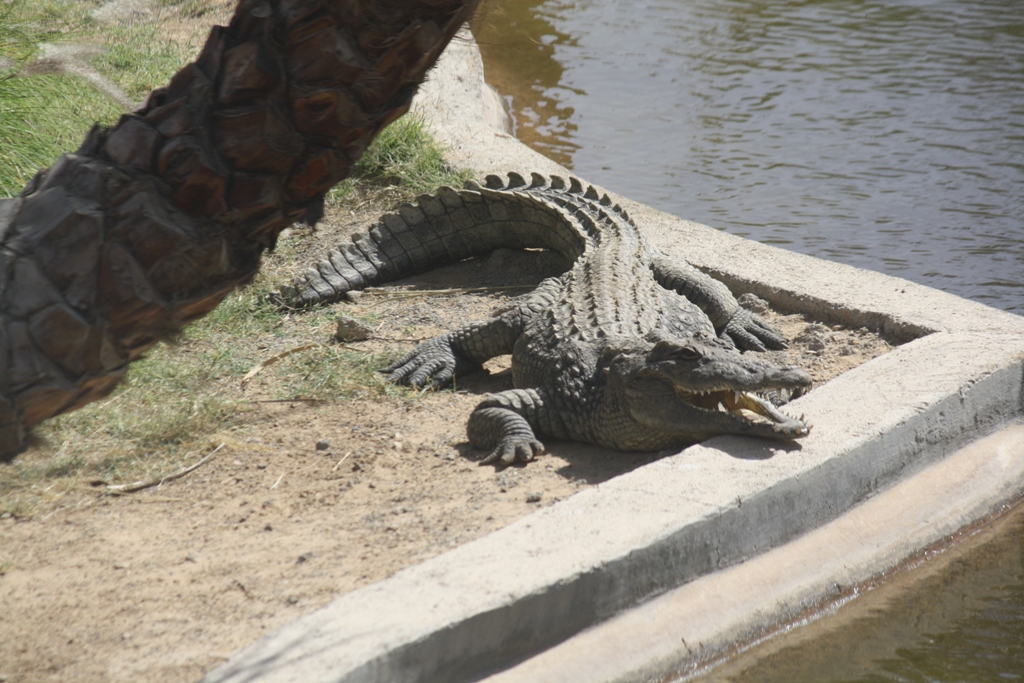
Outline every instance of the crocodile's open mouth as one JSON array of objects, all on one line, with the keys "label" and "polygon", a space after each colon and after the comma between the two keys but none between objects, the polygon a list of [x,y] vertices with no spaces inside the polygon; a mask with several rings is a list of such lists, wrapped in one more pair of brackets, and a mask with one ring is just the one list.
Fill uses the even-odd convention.
[{"label": "crocodile's open mouth", "polygon": [[[765,423],[775,425],[788,425],[803,424],[803,420],[785,415],[766,399],[748,392],[727,390],[692,392],[676,387],[675,390],[678,397],[690,405],[709,412],[724,412],[753,423]],[[790,398],[796,398],[804,392],[796,390]],[[804,434],[808,431],[804,426]]]}]

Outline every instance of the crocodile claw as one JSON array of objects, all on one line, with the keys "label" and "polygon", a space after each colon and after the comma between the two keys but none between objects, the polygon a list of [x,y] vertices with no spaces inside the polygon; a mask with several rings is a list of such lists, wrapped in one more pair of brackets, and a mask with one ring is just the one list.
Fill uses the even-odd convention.
[{"label": "crocodile claw", "polygon": [[755,314],[744,309],[740,309],[726,325],[720,334],[733,342],[737,348],[742,350],[765,351],[769,348],[779,350],[789,347],[784,337]]},{"label": "crocodile claw", "polygon": [[382,369],[381,372],[388,373],[387,381],[396,384],[404,384],[418,388],[428,387],[434,389],[441,388],[451,384],[457,374],[469,372],[476,366],[472,363],[456,353],[446,335],[428,340],[398,361]]},{"label": "crocodile claw", "polygon": [[480,463],[481,465],[496,464],[507,466],[517,461],[527,463],[544,452],[545,448],[543,443],[535,439],[522,440],[509,437],[502,440]]}]

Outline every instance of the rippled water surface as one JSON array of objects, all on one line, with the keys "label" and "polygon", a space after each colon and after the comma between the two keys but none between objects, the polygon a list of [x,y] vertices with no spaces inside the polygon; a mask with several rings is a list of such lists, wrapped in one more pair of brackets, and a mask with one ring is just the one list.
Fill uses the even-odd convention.
[{"label": "rippled water surface", "polygon": [[484,52],[488,78],[510,102],[520,138],[594,182],[667,211],[758,240],[821,257],[896,275],[1009,310],[1024,314],[1024,3],[1019,0],[769,0],[549,0],[496,0],[485,5],[476,30]]}]

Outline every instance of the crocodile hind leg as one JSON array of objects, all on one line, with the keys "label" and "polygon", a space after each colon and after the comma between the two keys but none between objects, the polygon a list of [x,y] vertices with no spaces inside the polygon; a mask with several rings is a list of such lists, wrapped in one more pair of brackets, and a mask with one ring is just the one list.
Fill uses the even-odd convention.
[{"label": "crocodile hind leg", "polygon": [[534,425],[544,420],[545,404],[541,393],[533,389],[513,389],[489,396],[479,404],[471,415],[467,425],[467,436],[475,449],[490,451],[480,464],[496,464],[509,465],[517,461],[528,462],[544,451],[544,445],[534,435]]},{"label": "crocodile hind leg", "polygon": [[785,337],[755,314],[741,307],[726,285],[687,263],[673,260],[663,254],[657,253],[652,257],[651,267],[656,279],[661,286],[682,296],[700,308],[710,319],[719,337],[729,341],[742,350],[764,351],[768,348],[781,349],[788,347]]}]

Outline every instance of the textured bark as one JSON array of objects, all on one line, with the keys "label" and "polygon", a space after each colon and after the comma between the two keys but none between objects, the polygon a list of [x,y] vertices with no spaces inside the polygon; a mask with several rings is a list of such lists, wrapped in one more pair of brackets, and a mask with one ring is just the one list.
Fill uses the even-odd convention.
[{"label": "textured bark", "polygon": [[152,346],[213,309],[234,288],[250,280],[258,269],[261,252],[273,246],[280,231],[298,219],[319,219],[325,192],[341,180],[380,130],[406,112],[418,85],[462,23],[469,19],[478,0],[241,0],[229,27],[214,27],[199,58],[150,95],[145,105],[109,129],[94,127],[77,153],[64,155],[50,169],[40,172],[16,198],[0,200],[0,459],[9,459],[25,448],[28,430],[39,422],[108,395],[133,361]]}]

